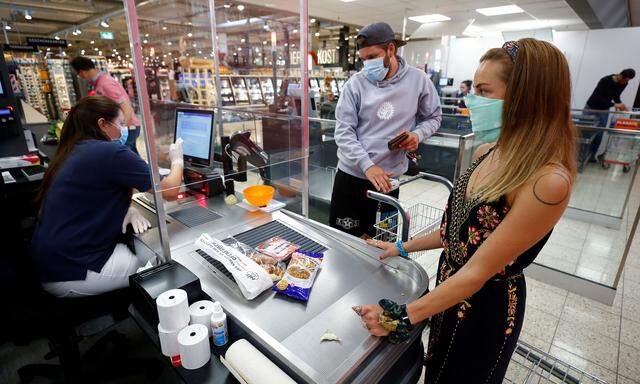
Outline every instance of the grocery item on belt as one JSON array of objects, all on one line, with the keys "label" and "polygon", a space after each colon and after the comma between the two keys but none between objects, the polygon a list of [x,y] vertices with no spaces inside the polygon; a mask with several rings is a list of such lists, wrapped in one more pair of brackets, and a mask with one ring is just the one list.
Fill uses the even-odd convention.
[{"label": "grocery item on belt", "polygon": [[257,250],[264,254],[272,257],[278,261],[284,261],[288,259],[291,254],[299,248],[299,246],[290,242],[279,236],[275,236],[258,245]]},{"label": "grocery item on belt", "polygon": [[252,247],[233,238],[230,239],[234,240],[229,245],[239,251],[259,265],[269,274],[273,282],[276,282],[282,278],[286,266],[283,262],[279,262],[271,256],[261,253]]},{"label": "grocery item on belt", "polygon": [[307,301],[310,296],[311,288],[314,282],[316,276],[320,270],[324,254],[300,250],[293,253],[285,274],[274,287],[274,291],[302,301]]},{"label": "grocery item on belt", "polygon": [[219,240],[213,238],[204,232],[196,241],[196,245],[210,256],[222,263],[227,270],[232,274],[245,298],[252,300],[262,292],[272,287],[273,281],[267,272],[259,265],[250,258],[246,256],[235,248],[226,245]]}]

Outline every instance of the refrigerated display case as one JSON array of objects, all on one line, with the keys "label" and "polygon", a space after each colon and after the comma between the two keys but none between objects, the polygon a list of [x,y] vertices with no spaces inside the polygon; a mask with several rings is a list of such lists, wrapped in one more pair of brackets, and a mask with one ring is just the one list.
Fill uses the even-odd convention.
[{"label": "refrigerated display case", "polygon": [[338,93],[341,93],[344,85],[345,83],[345,79],[339,78],[340,79],[336,79],[338,87]]},{"label": "refrigerated display case", "polygon": [[247,77],[245,81],[249,89],[249,94],[250,100],[252,104],[264,104],[265,102],[262,91],[260,85],[260,80],[256,77]]},{"label": "refrigerated display case", "polygon": [[249,96],[244,77],[231,77],[231,84],[236,104],[249,104]]},{"label": "refrigerated display case", "polygon": [[54,93],[59,117],[63,117],[76,103],[77,99],[71,67],[69,61],[66,59],[57,59],[51,58],[47,60],[47,64]]},{"label": "refrigerated display case", "polygon": [[223,77],[219,79],[221,83],[220,86],[220,90],[222,101],[222,105],[225,106],[234,105],[235,103],[234,93],[231,86],[231,80],[227,77]]},{"label": "refrigerated display case", "polygon": [[260,83],[265,102],[268,104],[273,104],[274,100],[274,92],[273,83],[271,78],[260,78]]}]

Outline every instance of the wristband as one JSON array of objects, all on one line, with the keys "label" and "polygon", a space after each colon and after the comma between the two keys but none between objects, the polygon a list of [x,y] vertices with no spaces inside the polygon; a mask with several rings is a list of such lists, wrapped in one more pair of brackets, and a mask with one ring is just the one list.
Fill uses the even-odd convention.
[{"label": "wristband", "polygon": [[402,240],[398,240],[395,244],[397,249],[398,249],[401,257],[407,258],[409,257],[407,251],[404,249]]}]

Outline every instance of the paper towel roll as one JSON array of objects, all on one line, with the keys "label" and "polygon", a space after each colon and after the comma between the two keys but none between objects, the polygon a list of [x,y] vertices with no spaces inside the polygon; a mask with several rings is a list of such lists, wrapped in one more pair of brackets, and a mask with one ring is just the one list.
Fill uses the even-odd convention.
[{"label": "paper towel roll", "polygon": [[225,359],[242,378],[249,384],[296,384],[294,380],[281,370],[265,356],[246,340],[241,339],[231,345],[225,355]]},{"label": "paper towel roll", "polygon": [[211,336],[211,316],[213,312],[213,307],[214,303],[209,300],[201,300],[190,305],[189,308],[190,320],[190,324],[201,324],[206,326],[209,332],[209,336]]},{"label": "paper towel roll", "polygon": [[193,324],[186,327],[179,332],[178,337],[179,350],[181,359],[182,366],[186,369],[196,369],[202,367],[209,361],[211,353],[209,338],[208,328],[201,324]]},{"label": "paper towel roll", "polygon": [[156,300],[157,309],[159,318],[159,322],[166,331],[176,331],[180,330],[189,324],[190,317],[188,307],[188,301],[187,294],[184,290],[178,289],[173,289],[162,293]]},{"label": "paper towel roll", "polygon": [[177,356],[179,355],[179,347],[177,338],[180,330],[168,331],[163,328],[161,324],[158,324],[158,331],[161,349],[163,355],[170,357]]}]

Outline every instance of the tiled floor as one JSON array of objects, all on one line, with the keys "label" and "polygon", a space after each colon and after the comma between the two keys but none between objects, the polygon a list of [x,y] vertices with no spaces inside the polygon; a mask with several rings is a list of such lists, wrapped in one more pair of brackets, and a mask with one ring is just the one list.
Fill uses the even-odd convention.
[{"label": "tiled floor", "polygon": [[[640,234],[637,234],[631,249],[624,269],[616,298],[611,307],[532,279],[528,278],[527,303],[524,327],[520,338],[551,356],[608,383],[640,384]],[[553,258],[555,262],[563,262],[575,272],[579,266],[606,269],[595,259],[589,259],[590,253],[596,254],[604,241],[613,235],[605,229],[573,220],[563,219],[540,257]],[[426,181],[416,181],[401,188],[400,198],[408,207],[419,202],[438,207],[444,207],[448,194],[446,188]],[[428,272],[430,277],[435,276],[439,251],[430,251],[420,255],[417,260]],[[525,383],[527,370],[512,362],[506,378],[516,383]],[[539,380],[533,375],[526,383],[561,382]]]}]

